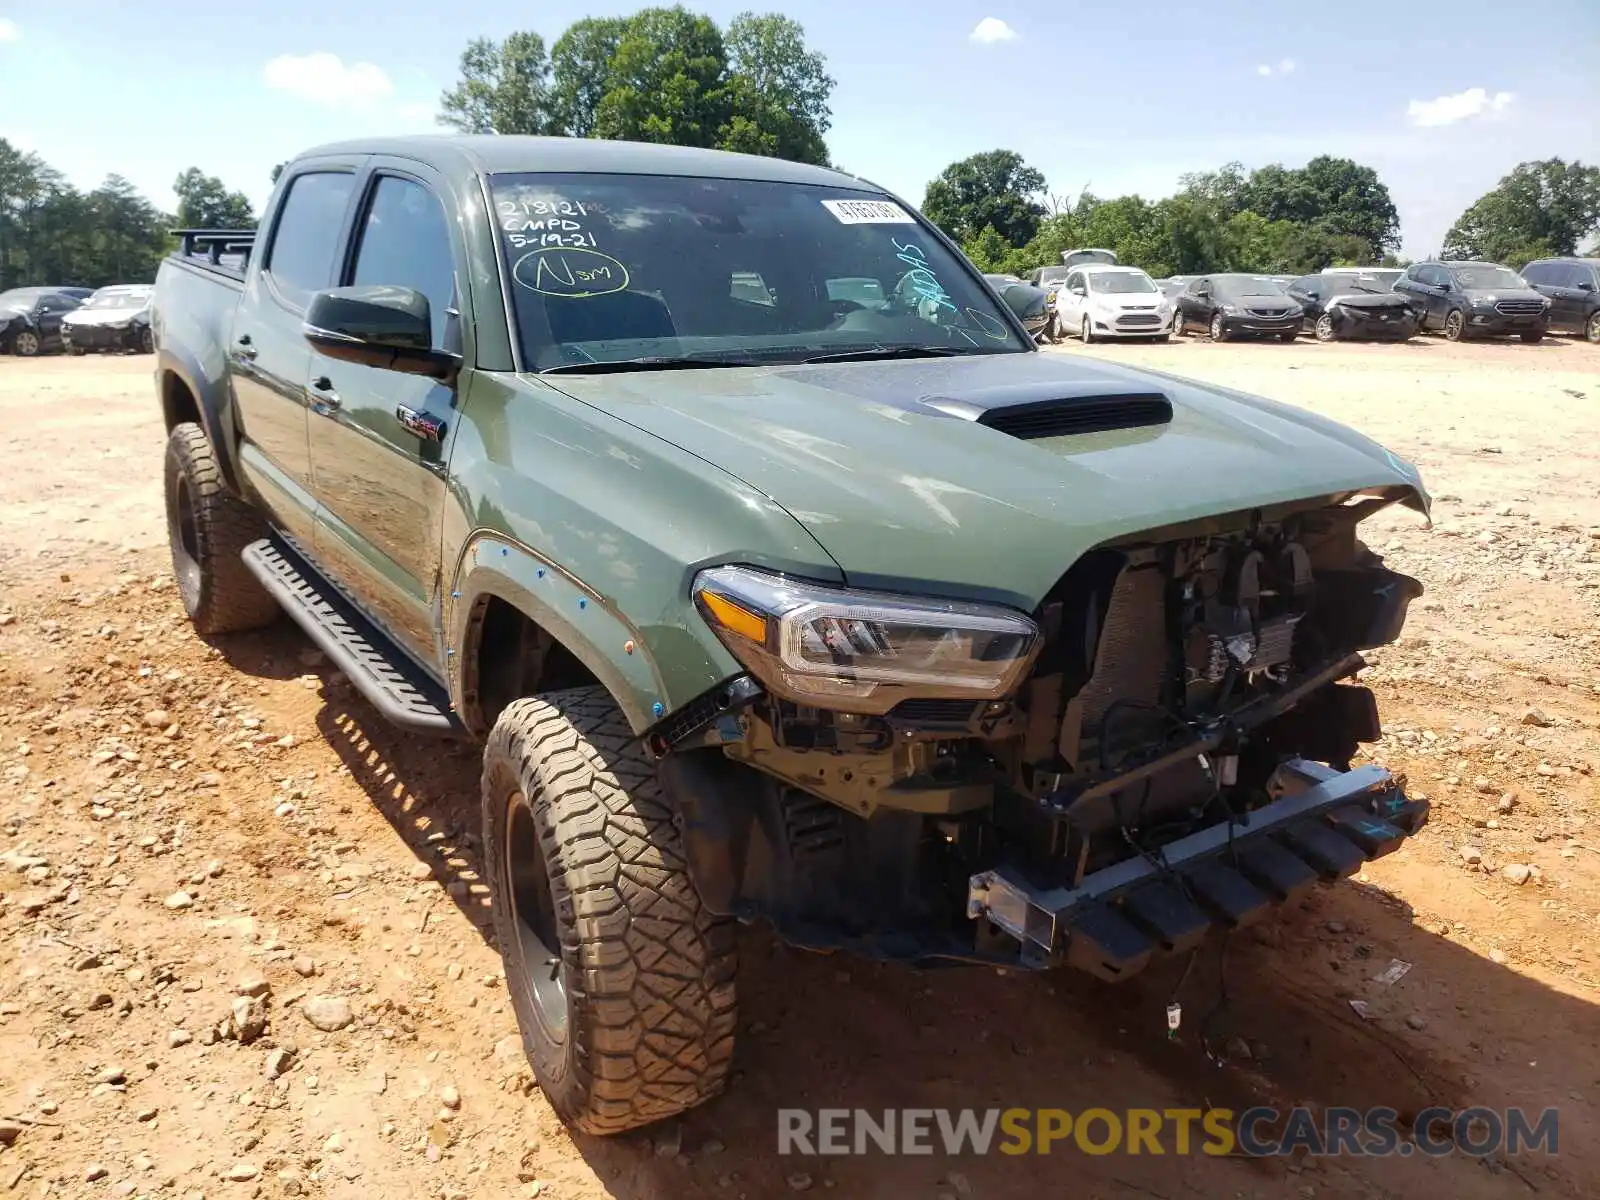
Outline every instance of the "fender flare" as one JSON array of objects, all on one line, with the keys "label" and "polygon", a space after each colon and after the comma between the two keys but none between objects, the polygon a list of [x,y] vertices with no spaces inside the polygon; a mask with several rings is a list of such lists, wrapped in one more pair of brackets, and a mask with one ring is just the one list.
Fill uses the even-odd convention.
[{"label": "fender flare", "polygon": [[207,376],[196,360],[183,348],[168,344],[158,346],[156,373],[159,397],[168,431],[174,423],[167,392],[169,378],[178,381],[194,397],[201,424],[229,489],[239,495],[240,489],[235,462],[233,428],[227,403],[229,383],[225,374],[209,387],[202,383]]},{"label": "fender flare", "polygon": [[469,673],[476,650],[476,619],[486,598],[494,597],[517,609],[581,662],[612,695],[637,735],[656,722],[667,708],[666,690],[656,663],[639,631],[597,592],[519,542],[500,534],[481,532],[469,536],[457,565],[454,585],[444,601],[444,626],[447,632],[448,684],[457,713],[466,714],[476,710]]}]

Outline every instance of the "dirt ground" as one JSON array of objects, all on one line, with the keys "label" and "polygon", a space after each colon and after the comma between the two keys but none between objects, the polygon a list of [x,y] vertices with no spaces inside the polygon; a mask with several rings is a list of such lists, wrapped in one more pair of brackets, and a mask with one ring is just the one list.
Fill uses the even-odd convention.
[{"label": "dirt ground", "polygon": [[[386,728],[290,626],[205,644],[185,624],[168,571],[159,479],[163,438],[146,358],[0,361],[0,685],[0,1196],[767,1197],[815,1190],[857,1200],[1035,1197],[1494,1197],[1600,1196],[1600,349],[1557,338],[1540,345],[1451,345],[1430,338],[1405,347],[1209,345],[1061,347],[1269,394],[1352,423],[1419,463],[1437,500],[1432,528],[1409,511],[1379,516],[1371,540],[1428,586],[1400,643],[1371,655],[1386,733],[1372,753],[1434,802],[1433,820],[1409,846],[1274,923],[1208,952],[1186,979],[1168,964],[1115,989],[1077,978],[965,969],[925,973],[788,950],[758,929],[741,936],[742,1041],[729,1094],[669,1128],[609,1141],[570,1136],[551,1115],[522,1060],[477,873],[475,754],[412,741]],[[1559,1108],[1559,1155],[1270,1161],[1142,1155],[778,1158],[777,1107],[1237,1107],[1276,1104]],[[1176,988],[1187,1013],[1177,1038],[1166,1037],[1164,1011]],[[1393,984],[1376,979],[1397,958],[1411,968]]]}]

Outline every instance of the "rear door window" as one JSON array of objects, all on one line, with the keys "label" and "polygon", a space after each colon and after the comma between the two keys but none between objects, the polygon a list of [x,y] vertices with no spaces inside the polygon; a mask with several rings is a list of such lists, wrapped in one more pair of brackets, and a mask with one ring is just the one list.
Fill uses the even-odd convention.
[{"label": "rear door window", "polygon": [[313,292],[329,287],[334,276],[334,256],[354,186],[353,173],[321,171],[304,173],[294,178],[281,207],[265,269],[279,297],[294,308],[304,308]]}]

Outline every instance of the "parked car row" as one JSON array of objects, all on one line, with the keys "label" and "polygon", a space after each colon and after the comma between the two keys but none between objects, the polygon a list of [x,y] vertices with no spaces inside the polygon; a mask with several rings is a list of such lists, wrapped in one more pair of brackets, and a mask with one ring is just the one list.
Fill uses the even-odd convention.
[{"label": "parked car row", "polygon": [[79,355],[91,351],[133,351],[151,354],[155,348],[150,322],[151,285],[114,285],[97,290],[68,286],[16,288],[0,293],[0,352],[28,358],[57,350]]}]

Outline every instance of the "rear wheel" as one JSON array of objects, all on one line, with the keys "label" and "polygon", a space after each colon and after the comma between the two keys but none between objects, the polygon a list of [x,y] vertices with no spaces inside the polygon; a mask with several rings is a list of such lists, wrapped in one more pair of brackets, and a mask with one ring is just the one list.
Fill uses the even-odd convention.
[{"label": "rear wheel", "polygon": [[1447,314],[1443,327],[1443,334],[1446,339],[1452,341],[1462,340],[1465,335],[1466,327],[1464,313],[1459,309],[1453,309]]},{"label": "rear wheel", "polygon": [[176,580],[186,612],[198,632],[209,635],[259,628],[274,622],[280,607],[241,561],[242,549],[270,532],[260,514],[226,488],[212,448],[200,426],[189,421],[176,425],[169,436],[165,464],[165,487],[170,546]]},{"label": "rear wheel", "polygon": [[25,329],[15,334],[12,340],[12,354],[23,357],[33,357],[40,354],[42,346],[41,341],[37,333],[32,330]]},{"label": "rear wheel", "polygon": [[1317,318],[1314,328],[1315,337],[1320,342],[1330,342],[1336,340],[1336,333],[1331,315],[1325,313]]},{"label": "rear wheel", "polygon": [[679,829],[647,754],[605,689],[591,686],[513,702],[498,719],[485,748],[482,792],[485,856],[496,934],[523,1043],[545,1096],[563,1119],[587,1133],[616,1134],[674,1116],[717,1095],[725,1083],[733,1051],[736,1011],[734,929],[731,921],[706,912],[687,874]]}]

